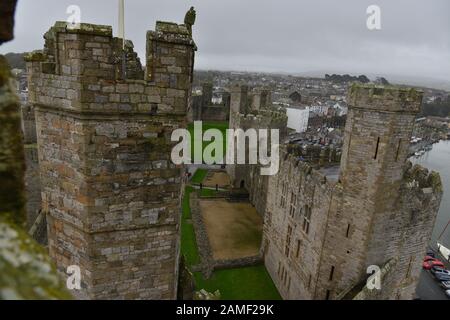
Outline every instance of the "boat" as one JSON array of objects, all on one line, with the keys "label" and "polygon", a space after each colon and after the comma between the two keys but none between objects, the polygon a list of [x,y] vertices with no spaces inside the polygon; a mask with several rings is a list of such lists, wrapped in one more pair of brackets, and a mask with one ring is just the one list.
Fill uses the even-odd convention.
[{"label": "boat", "polygon": [[442,257],[444,257],[449,263],[450,261],[450,249],[445,247],[445,246],[438,242],[437,243],[438,250]]},{"label": "boat", "polygon": [[437,245],[438,251],[443,258],[447,261],[450,262],[450,249],[444,246],[440,241],[445,232],[449,226],[450,224],[450,220],[449,220],[443,231],[442,231],[437,240]]}]

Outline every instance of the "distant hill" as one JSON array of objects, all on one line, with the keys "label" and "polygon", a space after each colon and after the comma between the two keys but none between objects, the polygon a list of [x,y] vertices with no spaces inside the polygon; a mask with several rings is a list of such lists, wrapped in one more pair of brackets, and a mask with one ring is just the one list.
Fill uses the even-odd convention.
[{"label": "distant hill", "polygon": [[14,68],[21,69],[26,69],[26,64],[24,60],[24,57],[26,53],[8,53],[4,55],[7,61],[11,68],[12,69],[16,69]]},{"label": "distant hill", "polygon": [[328,75],[330,74],[325,74],[325,80],[332,81],[338,83],[344,83],[354,81],[358,81],[363,83],[367,83],[370,82],[370,79],[366,78],[368,77],[364,75],[357,76],[353,76],[346,74],[342,75],[336,74]]}]

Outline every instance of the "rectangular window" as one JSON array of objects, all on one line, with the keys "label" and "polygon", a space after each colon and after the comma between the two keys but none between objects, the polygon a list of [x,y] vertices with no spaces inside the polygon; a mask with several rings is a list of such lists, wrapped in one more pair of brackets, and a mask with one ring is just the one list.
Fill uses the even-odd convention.
[{"label": "rectangular window", "polygon": [[301,242],[300,240],[297,240],[296,256],[296,258],[298,258],[300,254]]},{"label": "rectangular window", "polygon": [[303,221],[303,230],[307,235],[309,232],[310,223],[311,215],[311,208],[307,205],[306,205],[304,210]]},{"label": "rectangular window", "polygon": [[333,279],[335,267],[333,266],[331,266],[330,274],[329,277],[329,281],[332,281]]},{"label": "rectangular window", "polygon": [[286,206],[286,195],[288,187],[287,188],[287,183],[283,183],[281,193],[280,206],[281,208],[285,208]]},{"label": "rectangular window", "polygon": [[347,226],[346,237],[349,238],[350,229],[351,225],[349,223]]},{"label": "rectangular window", "polygon": [[400,138],[399,140],[396,153],[395,161],[398,161],[400,152],[401,144],[402,140]]},{"label": "rectangular window", "polygon": [[286,240],[285,249],[285,253],[286,257],[289,257],[290,247],[291,238],[292,232],[292,227],[290,226],[288,226]]},{"label": "rectangular window", "polygon": [[293,192],[291,192],[290,210],[290,212],[289,212],[291,217],[295,217],[294,216],[296,209],[296,194]]},{"label": "rectangular window", "polygon": [[380,141],[380,137],[378,137],[375,150],[374,158],[376,161],[378,154]]}]

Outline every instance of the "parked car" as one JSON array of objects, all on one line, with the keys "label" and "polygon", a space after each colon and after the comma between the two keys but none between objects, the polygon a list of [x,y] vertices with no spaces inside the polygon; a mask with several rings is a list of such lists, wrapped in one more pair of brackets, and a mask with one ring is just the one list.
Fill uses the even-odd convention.
[{"label": "parked car", "polygon": [[432,269],[434,267],[438,267],[445,268],[445,266],[442,262],[437,259],[433,258],[425,260],[424,259],[423,265],[423,269],[428,270]]},{"label": "parked car", "polygon": [[432,274],[436,277],[437,280],[442,281],[450,281],[450,271],[440,267],[432,267],[431,270]]},{"label": "parked car", "polygon": [[436,279],[440,281],[450,281],[450,274],[448,273],[444,274],[442,273],[438,273],[436,274],[435,275]]},{"label": "parked car", "polygon": [[435,258],[435,253],[432,251],[428,251],[426,254],[427,256]]},{"label": "parked car", "polygon": [[445,291],[446,296],[450,298],[450,289],[448,290]]},{"label": "parked car", "polygon": [[430,260],[434,260],[437,259],[433,256],[427,255],[423,260],[423,262],[430,261]]},{"label": "parked car", "polygon": [[430,270],[432,274],[435,274],[437,272],[444,272],[444,274],[446,270],[447,271],[445,268],[437,266],[435,266],[430,269]]},{"label": "parked car", "polygon": [[444,289],[449,290],[450,290],[450,281],[444,281],[440,283],[442,284],[441,285]]}]

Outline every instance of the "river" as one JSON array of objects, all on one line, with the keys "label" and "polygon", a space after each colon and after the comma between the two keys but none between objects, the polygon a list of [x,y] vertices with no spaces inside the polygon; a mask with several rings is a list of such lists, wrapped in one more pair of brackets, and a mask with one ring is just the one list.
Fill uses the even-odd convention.
[{"label": "river", "polygon": [[[450,219],[450,140],[445,141],[441,140],[439,143],[434,144],[432,150],[417,158],[411,158],[411,162],[415,164],[419,164],[429,169],[440,173],[444,189],[443,197],[440,208],[433,231],[431,245],[435,247],[436,240],[443,230]],[[449,226],[440,241],[443,245],[449,248],[450,246],[450,226]]]}]

